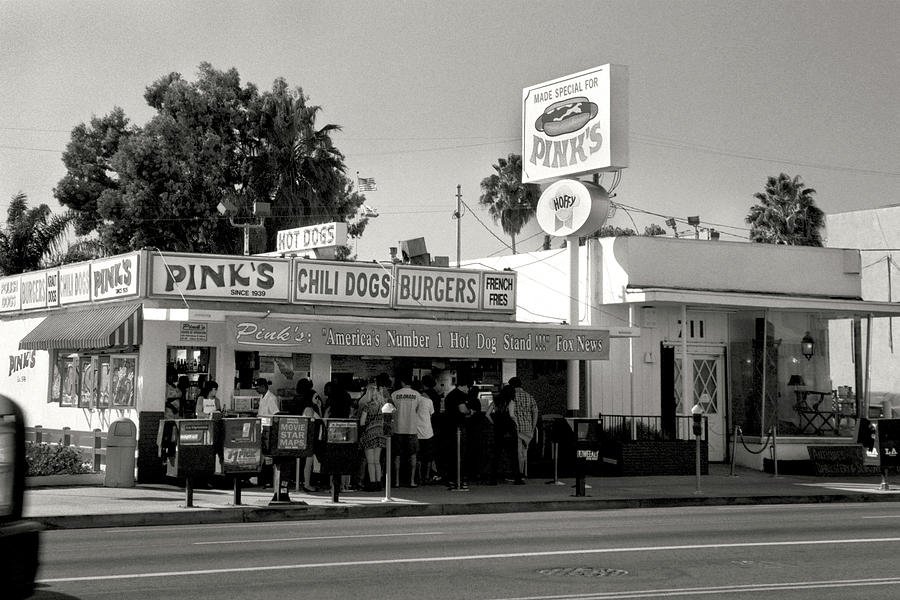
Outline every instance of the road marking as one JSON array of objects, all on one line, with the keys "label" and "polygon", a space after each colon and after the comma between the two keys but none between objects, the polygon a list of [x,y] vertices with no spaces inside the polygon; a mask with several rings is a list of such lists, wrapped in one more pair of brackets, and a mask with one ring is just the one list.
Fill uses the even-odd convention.
[{"label": "road marking", "polygon": [[374,538],[409,536],[427,536],[444,535],[444,532],[411,532],[407,533],[362,534],[352,535],[338,535],[326,536],[281,538],[238,540],[195,542],[192,544],[196,545],[236,544],[245,543],[260,543],[277,542],[345,539]]},{"label": "road marking", "polygon": [[900,543],[900,536],[887,538],[862,538],[815,540],[796,540],[776,542],[756,542],[634,547],[626,548],[598,548],[529,552],[428,557],[365,560],[277,565],[194,570],[84,576],[41,579],[38,583],[53,583],[155,578],[163,577],[209,575],[228,573],[294,570],[318,568],[337,568],[357,566],[392,565],[437,562],[449,562],[471,560],[526,558],[574,555],[610,554],[640,552],[650,552],[734,548],[797,546],[810,546],[844,544]]},{"label": "road marking", "polygon": [[670,597],[752,592],[821,589],[870,586],[893,585],[900,583],[900,578],[874,578],[872,579],[835,580],[755,584],[740,584],[736,585],[682,588],[656,589],[613,592],[602,592],[587,594],[574,594],[543,596],[510,597],[498,598],[491,600],[609,600],[641,598],[663,598]]},{"label": "road marking", "polygon": [[860,518],[865,519],[891,519],[900,518],[900,515],[878,515],[876,516],[863,516]]}]

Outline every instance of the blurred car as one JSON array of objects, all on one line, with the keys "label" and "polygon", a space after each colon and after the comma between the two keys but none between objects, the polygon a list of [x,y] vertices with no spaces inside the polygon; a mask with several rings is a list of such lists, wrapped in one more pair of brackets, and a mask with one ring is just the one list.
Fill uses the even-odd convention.
[{"label": "blurred car", "polygon": [[7,397],[0,395],[0,581],[3,588],[3,597],[13,599],[26,598],[32,594],[38,567],[40,526],[36,523],[22,519],[26,467],[23,416],[19,407]]}]

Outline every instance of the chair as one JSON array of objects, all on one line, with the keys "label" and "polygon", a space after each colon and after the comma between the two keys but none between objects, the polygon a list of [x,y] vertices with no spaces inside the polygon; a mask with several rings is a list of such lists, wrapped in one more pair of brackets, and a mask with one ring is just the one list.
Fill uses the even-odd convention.
[{"label": "chair", "polygon": [[[794,408],[800,417],[800,429],[802,433],[807,434],[822,435],[827,432],[837,433],[836,412],[829,410],[822,410],[821,406],[825,400],[831,396],[831,392],[821,392],[802,390],[795,390],[798,400]],[[809,398],[818,396],[818,400],[811,405],[809,403]]]}]

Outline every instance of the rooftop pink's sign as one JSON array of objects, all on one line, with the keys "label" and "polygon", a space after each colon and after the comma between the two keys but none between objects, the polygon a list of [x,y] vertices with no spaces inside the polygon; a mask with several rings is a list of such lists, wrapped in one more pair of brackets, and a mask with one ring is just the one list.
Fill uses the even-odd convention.
[{"label": "rooftop pink's sign", "polygon": [[628,67],[616,65],[605,65],[525,88],[523,92],[522,154],[523,166],[522,181],[535,183],[590,173],[620,169],[628,166]]}]

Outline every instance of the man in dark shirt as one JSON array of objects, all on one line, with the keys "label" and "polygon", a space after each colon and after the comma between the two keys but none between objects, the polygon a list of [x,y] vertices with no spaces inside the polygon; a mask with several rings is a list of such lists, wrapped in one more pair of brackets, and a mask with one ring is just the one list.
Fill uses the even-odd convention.
[{"label": "man in dark shirt", "polygon": [[446,394],[444,401],[444,417],[446,421],[445,434],[445,479],[451,489],[459,486],[463,489],[467,489],[469,476],[467,461],[463,460],[466,455],[466,420],[470,413],[468,402],[469,389],[472,383],[471,375],[467,373],[458,373],[455,388]]}]

